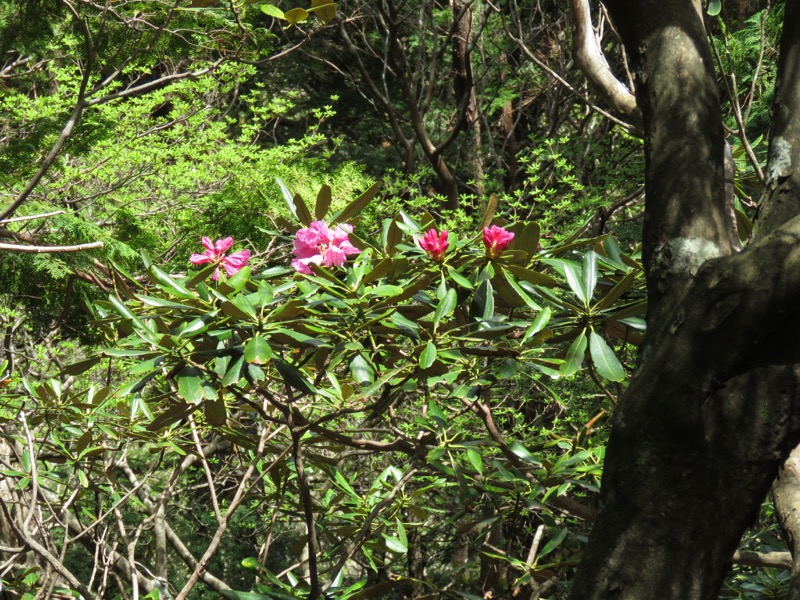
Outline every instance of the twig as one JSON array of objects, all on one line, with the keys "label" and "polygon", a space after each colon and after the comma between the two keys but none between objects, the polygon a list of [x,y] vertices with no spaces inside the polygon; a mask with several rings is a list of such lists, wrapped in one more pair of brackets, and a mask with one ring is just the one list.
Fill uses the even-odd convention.
[{"label": "twig", "polygon": [[105,244],[101,241],[97,241],[89,243],[67,246],[34,246],[14,244],[0,243],[0,251],[4,250],[7,251],[29,253],[66,253],[77,252],[92,249],[101,248]]},{"label": "twig", "polygon": [[[765,178],[763,172],[746,134],[744,121],[738,96],[738,88],[736,80],[736,76],[731,68],[730,73],[726,75],[721,56],[712,37],[710,44],[719,68],[723,76],[725,87],[731,102],[731,105],[738,128],[738,136],[745,150],[747,156],[759,180],[763,183]],[[723,41],[729,66],[731,62],[730,50],[728,44],[727,31],[723,35]],[[708,33],[709,38],[711,38],[710,31]]]},{"label": "twig", "polygon": [[80,582],[66,566],[54,556],[31,535],[17,524],[4,501],[0,498],[0,506],[7,522],[23,542],[27,546],[39,556],[45,560],[51,568],[64,578],[72,588],[80,592],[86,600],[96,600],[96,596],[84,585]]},{"label": "twig", "polygon": [[787,551],[759,552],[743,550],[737,550],[732,559],[733,563],[749,566],[778,568],[788,570],[792,569],[792,558],[791,553]]},{"label": "twig", "polygon": [[287,446],[282,452],[277,455],[270,465],[263,469],[252,483],[248,485],[249,481],[265,453],[267,442],[273,438],[280,429],[268,434],[265,429],[260,440],[259,445],[247,469],[244,474],[233,498],[230,502],[229,506],[210,543],[203,555],[198,561],[189,578],[174,600],[186,600],[188,595],[201,577],[201,573],[205,570],[211,558],[215,553],[224,535],[230,520],[252,486],[259,481],[289,453],[291,446]]},{"label": "twig", "polygon": [[304,513],[307,531],[309,577],[310,583],[309,600],[316,600],[322,593],[320,585],[317,560],[318,544],[316,533],[316,522],[313,509],[313,501],[308,480],[305,473],[301,443],[301,438],[306,429],[293,427],[292,416],[290,416],[290,423],[293,452],[293,458],[300,487],[300,492]]},{"label": "twig", "polygon": [[526,565],[533,566],[534,561],[545,529],[545,524],[540,524],[537,528],[532,541],[526,561]]},{"label": "twig", "polygon": [[78,123],[86,106],[85,96],[94,61],[94,52],[91,39],[91,34],[85,21],[81,19],[76,9],[67,1],[63,3],[75,18],[83,34],[86,57],[86,62],[75,105],[71,114],[55,143],[41,164],[39,168],[16,199],[0,215],[0,222],[6,219],[16,211],[27,199],[50,168],[59,154]]},{"label": "twig", "polygon": [[17,217],[1,220],[0,221],[0,225],[18,222],[22,222],[36,219],[45,218],[62,214],[66,214],[64,210],[58,210],[51,212],[25,216]]}]

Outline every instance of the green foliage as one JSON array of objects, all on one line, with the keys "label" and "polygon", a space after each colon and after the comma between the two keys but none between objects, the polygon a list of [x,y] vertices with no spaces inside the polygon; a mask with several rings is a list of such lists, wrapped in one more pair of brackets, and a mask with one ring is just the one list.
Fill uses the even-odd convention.
[{"label": "green foliage", "polygon": [[[87,3],[78,7],[96,42],[94,63],[86,60],[80,23],[59,3],[14,1],[0,8],[0,46],[6,55],[32,57],[1,79],[0,191],[4,205],[15,198],[48,153],[74,107],[86,71],[91,89],[80,123],[17,217],[60,214],[2,225],[10,241],[57,246],[102,241],[103,249],[67,254],[0,253],[0,321],[5,337],[0,373],[3,475],[25,507],[36,490],[51,541],[69,570],[105,598],[130,596],[94,558],[134,552],[143,582],[150,582],[162,547],[158,502],[173,533],[195,560],[210,552],[207,570],[234,590],[194,589],[191,598],[297,598],[309,594],[308,523],[317,536],[317,576],[331,598],[524,596],[554,577],[569,585],[587,526],[568,507],[571,500],[590,513],[598,492],[608,420],[641,341],[645,293],[639,252],[642,143],[584,107],[523,56],[504,27],[516,19],[552,19],[529,28],[538,55],[571,80],[569,35],[557,7],[509,2],[492,11],[476,4],[475,68],[479,72],[479,142],[458,130],[441,154],[459,181],[459,208],[448,211],[436,172],[418,142],[395,65],[384,63],[389,39],[372,5],[349,2],[331,22],[331,3],[235,3],[195,0],[172,11],[172,3],[111,4],[119,18],[105,19]],[[452,12],[442,3],[406,2],[398,40],[413,59],[413,80],[430,82],[415,105],[423,109],[421,123],[435,144],[449,138],[459,109],[450,72]],[[724,64],[738,79],[750,142],[762,163],[774,73],[772,65],[783,7],[779,6],[722,30],[717,37]],[[297,228],[322,219],[355,225],[351,240],[363,252],[342,268],[315,267],[308,277],[290,270],[291,250]],[[250,267],[214,283],[212,267],[193,269],[187,261],[202,237],[230,236],[254,254]],[[738,569],[729,581],[731,595],[768,598],[786,588],[782,573]],[[349,15],[354,41],[412,148],[396,132],[338,36],[341,15]],[[48,589],[48,570],[23,567],[3,573],[3,586],[31,596]],[[743,144],[734,141],[738,197],[746,204],[758,181]],[[491,222],[509,228],[516,238],[496,259],[485,256],[480,229]],[[174,596],[195,568],[168,543],[168,587]],[[101,99],[141,83],[214,64],[228,58],[209,73],[171,80],[119,100]],[[443,261],[430,261],[418,242],[431,227],[451,232]],[[744,544],[757,550],[780,548],[770,515]],[[172,36],[130,27],[130,23],[164,23],[169,11]],[[295,46],[308,54],[273,63],[270,49]],[[78,539],[66,513],[88,528]],[[728,127],[738,127],[727,105]]]},{"label": "green foliage", "polygon": [[[460,578],[468,591],[485,560],[507,562],[518,587],[552,568],[551,554],[577,551],[561,519],[551,512],[550,503],[568,493],[596,492],[604,448],[590,444],[589,424],[574,438],[555,437],[535,419],[502,429],[517,432],[511,439],[496,431],[492,418],[504,422],[520,404],[514,392],[522,373],[546,391],[548,381],[574,374],[578,368],[564,368],[576,353],[552,342],[582,336],[590,324],[588,355],[598,375],[618,381],[619,361],[599,333],[623,325],[611,308],[627,297],[638,266],[608,239],[585,254],[583,272],[559,256],[594,243],[590,241],[540,250],[537,225],[520,223],[512,227],[516,239],[492,260],[467,232],[453,233],[442,262],[430,261],[416,242],[434,223],[428,214],[416,219],[403,212],[383,222],[381,234],[366,231],[351,237],[362,253],[341,271],[315,266],[311,275],[297,275],[285,266],[252,266],[214,284],[209,278],[216,264],[186,276],[171,275],[148,261],[149,283],[120,279],[116,295],[94,305],[102,326],[117,342],[100,356],[70,368],[73,374],[111,360],[125,377],[114,391],[102,387],[105,402],[78,400],[94,421],[100,408],[125,415],[128,433],[113,432],[115,440],[135,433],[152,451],[187,455],[192,449],[191,435],[218,436],[242,451],[262,478],[257,502],[277,510],[275,535],[297,540],[303,524],[316,530],[319,556],[336,597],[345,598],[363,586],[381,590],[389,583],[368,573],[398,569],[422,541],[434,556],[462,538],[473,542],[517,519],[530,529],[542,524],[550,534],[535,563],[518,560],[530,538],[511,534],[507,556],[492,550],[468,550]],[[375,196],[376,187],[337,211],[328,188],[321,189],[313,208],[283,186],[291,211],[306,226],[312,218],[351,219]],[[278,582],[287,594],[304,594],[302,571],[269,554],[266,561],[244,562],[273,583],[255,584],[254,593],[272,595]],[[436,570],[425,580],[398,579],[388,587],[399,593],[409,584],[434,592],[449,581],[446,572]],[[537,509],[529,515],[503,503],[508,496]],[[369,452],[354,462],[337,459],[359,447]],[[310,507],[314,521],[298,516],[297,505]],[[45,387],[34,392],[60,398],[62,392]],[[302,489],[311,482],[314,494],[310,506]],[[357,475],[368,464],[374,480]],[[562,309],[573,305],[579,316],[571,317]],[[80,462],[82,449],[69,455]],[[593,301],[596,285],[604,291]]]}]

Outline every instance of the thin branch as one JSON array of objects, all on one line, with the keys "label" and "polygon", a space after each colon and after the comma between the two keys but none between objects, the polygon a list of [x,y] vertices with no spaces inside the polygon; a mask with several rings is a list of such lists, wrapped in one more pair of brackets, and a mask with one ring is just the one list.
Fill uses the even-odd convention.
[{"label": "thin branch", "polygon": [[[765,178],[763,172],[746,134],[744,116],[743,118],[739,96],[736,75],[732,68],[728,74],[726,72],[721,57],[715,42],[711,37],[709,32],[710,45],[719,69],[723,75],[723,79],[737,125],[738,129],[738,136],[741,141],[747,156],[759,180],[763,183]],[[727,33],[723,32],[723,41],[729,66],[732,61],[727,37]]]},{"label": "thin branch", "polygon": [[533,54],[522,39],[514,35],[507,26],[504,25],[506,34],[522,51],[525,56],[557,81],[571,93],[592,110],[624,128],[629,130],[637,135],[641,135],[640,130],[634,125],[622,120],[601,108],[595,104],[553,69]]},{"label": "thin branch", "polygon": [[590,9],[588,0],[570,0],[570,9],[573,20],[573,55],[577,64],[583,72],[599,90],[610,104],[619,112],[629,118],[634,126],[641,130],[643,126],[643,118],[633,93],[621,82],[612,73],[593,31]]},{"label": "thin branch", "polygon": [[331,570],[331,578],[322,590],[323,594],[329,590],[336,578],[338,574],[345,565],[360,548],[362,543],[372,532],[371,527],[372,523],[382,510],[391,504],[398,493],[402,490],[405,485],[417,472],[417,468],[412,468],[403,476],[393,488],[388,495],[384,498],[371,509],[357,535],[352,540],[350,544],[350,548],[341,556],[338,562]]},{"label": "thin branch", "polygon": [[316,600],[322,593],[319,579],[318,564],[317,560],[318,546],[316,531],[316,522],[313,507],[313,499],[305,471],[302,453],[301,438],[306,429],[293,427],[290,415],[290,423],[293,453],[293,459],[300,487],[300,494],[302,502],[307,532],[309,574],[310,582],[309,600]]},{"label": "thin branch", "polygon": [[0,251],[5,251],[29,253],[64,253],[77,252],[92,249],[102,248],[105,244],[100,241],[69,246],[36,246],[13,244],[0,243]]},{"label": "thin branch", "polygon": [[65,579],[72,588],[80,592],[86,600],[96,600],[96,596],[83,584],[74,575],[65,565],[46,548],[39,543],[35,538],[17,524],[6,503],[0,499],[0,505],[7,521],[16,534],[23,542],[28,547],[40,557],[46,561],[51,568]]},{"label": "thin branch", "polygon": [[732,558],[732,562],[740,565],[782,569],[789,570],[792,568],[792,557],[790,552],[786,551],[762,552],[758,552],[742,550],[737,550]]},{"label": "thin branch", "polygon": [[2,220],[0,220],[0,225],[4,225],[10,223],[21,222],[54,216],[62,214],[66,214],[64,210],[58,210],[51,212],[38,214],[11,218]]},{"label": "thin branch", "polygon": [[207,549],[197,563],[190,576],[174,600],[185,600],[202,575],[221,542],[231,518],[245,497],[248,491],[281,461],[291,451],[291,446],[288,446],[276,456],[272,463],[262,470],[252,483],[249,482],[266,451],[266,445],[281,429],[279,429],[269,434],[265,431],[260,439],[258,448],[254,454],[253,458],[244,474],[233,498],[230,502],[222,523],[220,523]]}]

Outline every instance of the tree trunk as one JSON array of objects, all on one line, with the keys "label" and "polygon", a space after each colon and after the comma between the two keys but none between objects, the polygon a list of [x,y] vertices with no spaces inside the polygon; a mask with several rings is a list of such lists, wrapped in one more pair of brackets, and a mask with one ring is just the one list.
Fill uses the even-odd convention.
[{"label": "tree trunk", "polygon": [[604,1],[633,61],[645,127],[646,201],[643,250],[648,286],[648,329],[636,373],[615,414],[606,457],[600,510],[571,593],[572,599],[715,599],[743,531],[752,523],[783,459],[800,439],[800,346],[796,342],[800,329],[800,218],[798,214],[800,175],[791,167],[800,163],[800,69],[797,3],[787,3],[766,191],[762,199],[760,223],[747,250],[737,254],[730,238],[724,199],[723,134],[713,69],[705,36],[701,3],[681,0],[608,0]]},{"label": "tree trunk", "polygon": [[800,447],[796,447],[781,469],[778,478],[773,486],[774,503],[792,555],[792,564],[790,586],[787,600],[800,600]]},{"label": "tree trunk", "polygon": [[472,62],[472,41],[473,3],[462,0],[450,0],[454,23],[453,44],[454,91],[456,107],[460,114],[462,123],[455,126],[463,126],[467,133],[465,146],[466,160],[476,193],[480,197],[484,194],[483,181],[484,177],[483,162],[481,155],[481,138],[480,115],[477,98]]}]

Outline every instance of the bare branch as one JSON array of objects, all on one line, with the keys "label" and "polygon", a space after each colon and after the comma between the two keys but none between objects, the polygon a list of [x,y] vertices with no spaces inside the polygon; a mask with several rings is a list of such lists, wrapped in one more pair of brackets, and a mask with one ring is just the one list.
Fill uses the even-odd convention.
[{"label": "bare branch", "polygon": [[0,251],[4,250],[7,251],[29,253],[68,253],[100,248],[104,246],[104,242],[99,241],[94,242],[69,246],[36,246],[13,244],[0,243]]},{"label": "bare branch", "polygon": [[638,129],[642,129],[643,123],[642,113],[637,104],[634,94],[621,82],[612,73],[598,42],[593,30],[590,9],[588,0],[570,0],[570,9],[573,21],[573,55],[577,64],[615,110],[626,117]]}]

